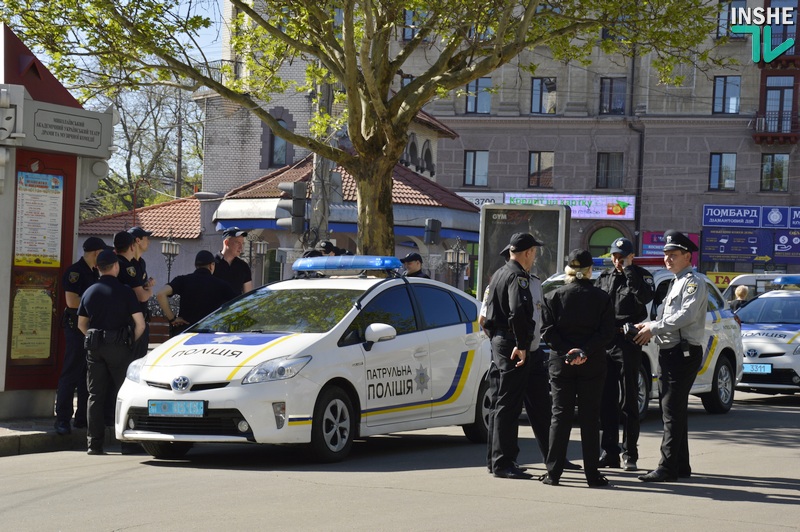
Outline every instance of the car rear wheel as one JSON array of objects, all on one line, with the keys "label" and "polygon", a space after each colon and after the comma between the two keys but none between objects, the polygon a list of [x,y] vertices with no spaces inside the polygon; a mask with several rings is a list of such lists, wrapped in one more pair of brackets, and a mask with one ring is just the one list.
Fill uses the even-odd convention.
[{"label": "car rear wheel", "polygon": [[479,387],[476,405],[474,422],[462,427],[465,435],[472,443],[486,443],[488,440],[488,422],[491,409],[491,397],[489,391],[489,384],[488,379],[483,378]]},{"label": "car rear wheel", "polygon": [[640,422],[645,420],[648,410],[651,387],[652,381],[647,368],[642,364],[639,369],[638,382],[638,409]]},{"label": "car rear wheel", "polygon": [[311,451],[316,459],[323,462],[335,462],[344,459],[349,453],[352,447],[354,435],[354,418],[353,409],[350,398],[342,389],[335,387],[324,389],[316,403],[312,426],[311,441]]},{"label": "car rear wheel", "polygon": [[706,411],[711,414],[722,414],[726,413],[731,409],[734,398],[734,373],[730,361],[725,357],[720,357],[715,368],[712,383],[712,391],[701,395],[702,402]]},{"label": "car rear wheel", "polygon": [[192,443],[186,442],[140,442],[141,445],[146,452],[155,458],[160,459],[178,459],[183,457],[192,447]]}]

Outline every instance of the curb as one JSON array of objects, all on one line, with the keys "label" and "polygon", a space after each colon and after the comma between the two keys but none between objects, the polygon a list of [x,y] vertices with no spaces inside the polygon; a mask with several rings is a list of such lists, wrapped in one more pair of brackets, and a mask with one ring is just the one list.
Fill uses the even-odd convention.
[{"label": "curb", "polygon": [[[86,429],[73,429],[71,434],[62,436],[55,433],[54,429],[47,430],[42,428],[30,430],[9,430],[0,428],[0,457],[27,454],[62,451],[87,451]],[[114,436],[113,427],[107,427],[103,446],[110,447],[118,445]],[[51,418],[48,422],[53,423]]]}]

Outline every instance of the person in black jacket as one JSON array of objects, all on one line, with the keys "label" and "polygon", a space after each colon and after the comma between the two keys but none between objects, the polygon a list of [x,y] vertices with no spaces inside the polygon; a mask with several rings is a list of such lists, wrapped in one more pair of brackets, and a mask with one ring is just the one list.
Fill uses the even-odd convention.
[{"label": "person in black jacket", "polygon": [[567,284],[545,296],[543,311],[543,337],[552,349],[549,366],[553,402],[549,449],[546,463],[548,472],[539,479],[545,484],[558,485],[564,468],[575,406],[577,401],[585,474],[588,485],[593,487],[606,486],[609,481],[598,472],[599,450],[599,426],[600,404],[606,369],[606,348],[614,334],[614,310],[609,295],[592,284],[592,256],[588,251],[577,249],[570,253],[565,271]]},{"label": "person in black jacket", "polygon": [[489,425],[491,429],[490,441],[492,446],[491,467],[494,476],[501,478],[528,479],[533,477],[516,465],[518,453],[518,419],[521,413],[528,376],[527,356],[534,338],[534,308],[530,288],[530,270],[535,258],[535,246],[541,245],[530,233],[516,233],[510,243],[510,259],[492,277],[487,296],[486,318],[483,326],[491,338],[493,364],[498,370],[490,372],[493,407],[490,414]]},{"label": "person in black jacket", "polygon": [[[643,268],[633,264],[634,250],[632,242],[626,238],[620,238],[614,241],[611,248],[613,267],[602,272],[596,284],[611,296],[615,313],[615,336],[607,352],[608,369],[604,388],[601,412],[601,425],[602,429],[600,467],[620,468],[620,451],[625,471],[635,471],[638,467],[638,441],[640,429],[638,403],[638,380],[642,359],[642,348],[624,335],[624,325],[642,322],[647,318],[647,304],[653,299],[654,283],[652,274]],[[622,421],[622,449],[619,444],[619,422]],[[620,390],[622,399],[621,410],[619,404]]]}]

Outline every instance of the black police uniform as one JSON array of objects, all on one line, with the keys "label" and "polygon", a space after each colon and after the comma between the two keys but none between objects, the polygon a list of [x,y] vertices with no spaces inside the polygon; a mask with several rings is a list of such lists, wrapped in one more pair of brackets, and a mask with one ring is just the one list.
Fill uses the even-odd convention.
[{"label": "black police uniform", "polygon": [[233,289],[236,296],[241,295],[244,291],[244,284],[251,281],[252,277],[249,265],[243,260],[238,257],[234,257],[230,264],[226,261],[220,252],[215,257],[215,269],[213,275],[218,278],[227,281]]},{"label": "black police uniform", "polygon": [[[205,267],[200,267],[190,274],[177,276],[168,283],[172,290],[173,294],[180,296],[179,316],[191,324],[195,323],[235,297],[234,291],[230,284],[221,279],[214,277],[209,269]],[[189,325],[173,330],[173,334],[177,334]]]},{"label": "black police uniform", "polygon": [[528,379],[528,364],[517,367],[517,361],[510,358],[514,348],[526,351],[530,349],[535,324],[533,319],[534,309],[529,285],[530,281],[529,275],[516,260],[510,260],[493,275],[487,300],[487,313],[484,327],[489,333],[491,338],[493,363],[497,370],[490,372],[491,388],[497,392],[493,399],[494,407],[490,415],[492,458],[492,470],[495,474],[514,469],[519,450],[518,443],[518,419],[521,413],[523,397]]},{"label": "black police uniform", "polygon": [[[624,335],[622,328],[627,323],[635,324],[644,321],[647,317],[646,304],[653,300],[654,282],[650,272],[636,265],[625,266],[621,272],[615,268],[608,269],[601,273],[596,285],[611,296],[615,313],[615,334],[612,345],[608,348],[608,365],[601,410],[601,422],[602,434],[601,445],[604,455],[601,460],[607,466],[619,467],[619,456],[621,451],[626,462],[636,462],[638,458],[638,442],[640,430],[638,403],[638,379],[642,358],[642,348]],[[622,421],[622,450],[619,445],[619,422]],[[619,404],[620,386],[622,391],[622,401],[621,410]]]},{"label": "black police uniform", "polygon": [[[89,318],[89,331],[87,335],[88,353],[88,431],[87,435],[88,445],[91,450],[102,450],[105,431],[105,409],[110,393],[114,396],[123,383],[128,365],[135,359],[133,348],[132,315],[142,311],[134,292],[112,275],[104,275],[85,292],[77,314]],[[102,335],[93,331],[102,331]]]},{"label": "black police uniform", "polygon": [[[606,370],[606,358],[605,349],[613,337],[614,312],[609,295],[593,285],[590,279],[577,279],[546,295],[542,312],[543,328],[543,338],[552,347],[549,363],[552,400],[552,417],[550,430],[549,451],[546,462],[549,477],[555,481],[559,480],[563,472],[577,397],[578,417],[581,430],[582,453],[586,478],[591,482],[598,479],[600,403]],[[567,365],[563,357],[573,348],[582,349],[588,358],[583,365]]]},{"label": "black police uniform", "polygon": [[[58,383],[56,397],[56,425],[68,429],[73,413],[74,397],[77,388],[77,410],[75,414],[75,426],[80,427],[85,427],[88,395],[86,380],[87,371],[86,352],[84,348],[84,335],[78,328],[77,321],[78,309],[66,307],[64,312],[62,323],[65,333],[66,344],[63,368]],[[82,296],[86,290],[98,280],[98,274],[82,257],[68,268],[63,277],[64,291]]]},{"label": "black police uniform", "polygon": [[429,275],[428,275],[421,270],[418,271],[413,273],[403,272],[403,276],[407,277],[411,277],[430,278]]},{"label": "black police uniform", "polygon": [[[148,281],[145,269],[145,263],[143,259],[134,259],[129,260],[122,255],[118,255],[120,270],[117,278],[121,283],[133,288],[144,287]],[[138,303],[141,311],[145,319],[145,331],[136,343],[135,349],[136,359],[146,355],[149,342],[149,324],[147,323],[149,319],[148,301]]]}]

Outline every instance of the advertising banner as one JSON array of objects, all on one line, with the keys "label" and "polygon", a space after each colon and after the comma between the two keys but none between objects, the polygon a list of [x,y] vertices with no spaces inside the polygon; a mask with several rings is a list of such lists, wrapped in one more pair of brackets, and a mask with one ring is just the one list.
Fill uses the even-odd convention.
[{"label": "advertising banner", "polygon": [[568,206],[571,210],[571,219],[579,219],[624,220],[635,220],[635,196],[585,195],[534,193],[515,193],[505,193],[505,203],[513,205],[544,206]]}]

